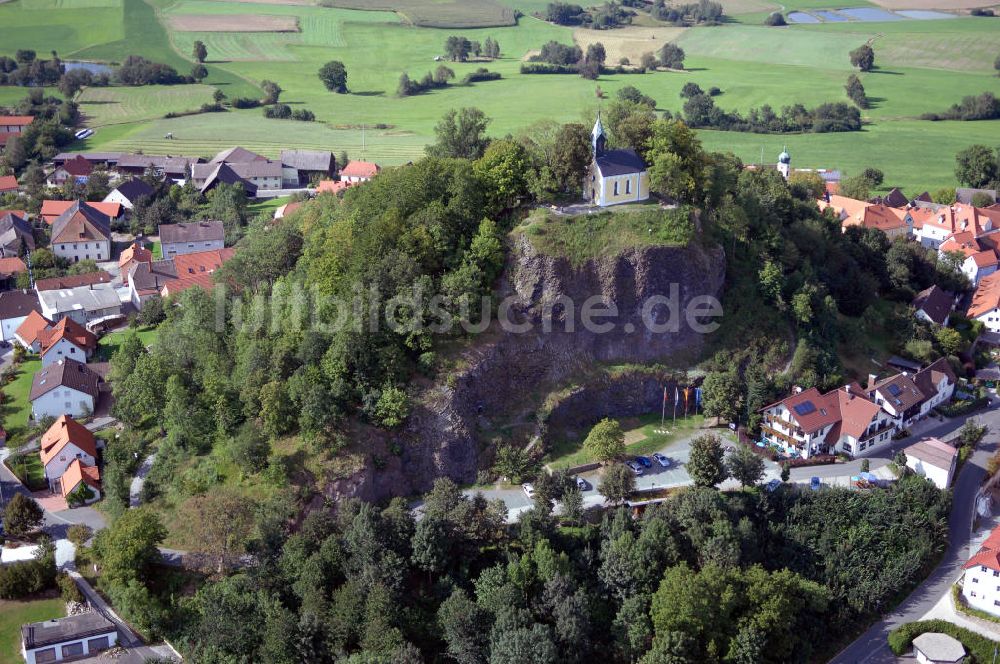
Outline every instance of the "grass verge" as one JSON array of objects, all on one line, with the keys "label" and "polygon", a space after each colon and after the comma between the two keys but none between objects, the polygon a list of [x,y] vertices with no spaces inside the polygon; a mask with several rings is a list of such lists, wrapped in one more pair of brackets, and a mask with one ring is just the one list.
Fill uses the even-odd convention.
[{"label": "grass verge", "polygon": [[[700,414],[677,418],[676,424],[672,420],[672,411],[668,411],[665,424],[666,433],[662,433],[660,427],[661,413],[653,413],[637,418],[627,418],[620,421],[625,434],[627,454],[631,456],[652,454],[697,433],[704,421],[704,416]],[[550,453],[553,459],[549,464],[552,468],[559,469],[592,463],[594,460],[583,447],[583,440],[569,440],[564,438],[555,442]]]},{"label": "grass verge", "polygon": [[36,599],[26,600],[0,600],[0,664],[24,664],[20,652],[20,626],[29,623],[42,621],[65,616],[65,603],[59,598],[40,597]]}]

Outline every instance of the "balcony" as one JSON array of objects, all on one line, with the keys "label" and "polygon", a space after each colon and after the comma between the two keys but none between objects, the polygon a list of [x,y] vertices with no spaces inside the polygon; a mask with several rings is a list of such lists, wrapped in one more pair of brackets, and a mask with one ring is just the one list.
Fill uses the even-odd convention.
[{"label": "balcony", "polygon": [[860,437],[859,442],[866,442],[886,432],[893,432],[897,428],[891,420],[886,422],[878,428],[870,433],[866,433]]},{"label": "balcony", "polygon": [[800,440],[779,431],[765,424],[761,424],[761,429],[764,435],[773,438],[773,439],[782,441],[788,445],[798,448],[800,448],[805,444],[803,440]]}]

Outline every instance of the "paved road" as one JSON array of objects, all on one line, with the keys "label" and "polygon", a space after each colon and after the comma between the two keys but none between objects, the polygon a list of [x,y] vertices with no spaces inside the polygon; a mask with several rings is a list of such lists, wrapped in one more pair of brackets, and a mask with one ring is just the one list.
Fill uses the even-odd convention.
[{"label": "paved road", "polygon": [[[886,643],[889,631],[902,624],[919,620],[933,609],[942,596],[950,592],[950,588],[961,574],[961,567],[971,554],[970,543],[976,497],[986,477],[986,463],[1000,445],[1000,410],[995,403],[990,409],[977,415],[978,419],[990,428],[984,440],[963,467],[954,486],[952,510],[949,521],[949,546],[941,562],[924,582],[919,586],[893,611],[885,616],[831,660],[831,664],[878,664],[897,661]],[[943,437],[962,427],[962,419],[931,427],[925,434]]]}]

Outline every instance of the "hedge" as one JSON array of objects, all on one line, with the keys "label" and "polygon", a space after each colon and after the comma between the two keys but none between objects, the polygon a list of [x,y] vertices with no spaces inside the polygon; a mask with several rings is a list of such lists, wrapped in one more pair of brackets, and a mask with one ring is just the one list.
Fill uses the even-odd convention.
[{"label": "hedge", "polygon": [[926,632],[939,632],[952,636],[961,642],[972,659],[974,664],[989,664],[993,658],[994,648],[1000,646],[1000,642],[995,642],[976,633],[943,620],[927,620],[904,624],[890,632],[888,639],[888,643],[895,655],[901,656],[908,651],[914,638]]},{"label": "hedge", "polygon": [[936,410],[946,417],[957,417],[979,410],[988,406],[989,402],[988,398],[984,397],[980,397],[973,400],[964,400],[949,404],[938,406]]}]

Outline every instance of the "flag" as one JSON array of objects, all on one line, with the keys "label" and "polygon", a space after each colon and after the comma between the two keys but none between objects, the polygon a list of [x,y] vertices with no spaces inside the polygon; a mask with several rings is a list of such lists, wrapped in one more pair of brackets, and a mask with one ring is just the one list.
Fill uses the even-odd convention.
[{"label": "flag", "polygon": [[695,403],[696,405],[700,405],[702,400],[702,388],[696,388],[695,391]]},{"label": "flag", "polygon": [[686,409],[688,404],[690,393],[691,388],[690,387],[686,387],[684,391],[685,409]]},{"label": "flag", "polygon": [[679,391],[677,386],[675,385],[674,403],[676,404],[679,399]]},{"label": "flag", "polygon": [[663,397],[663,403],[664,405],[667,403],[668,397],[668,393],[667,388],[668,387],[664,386]]}]

